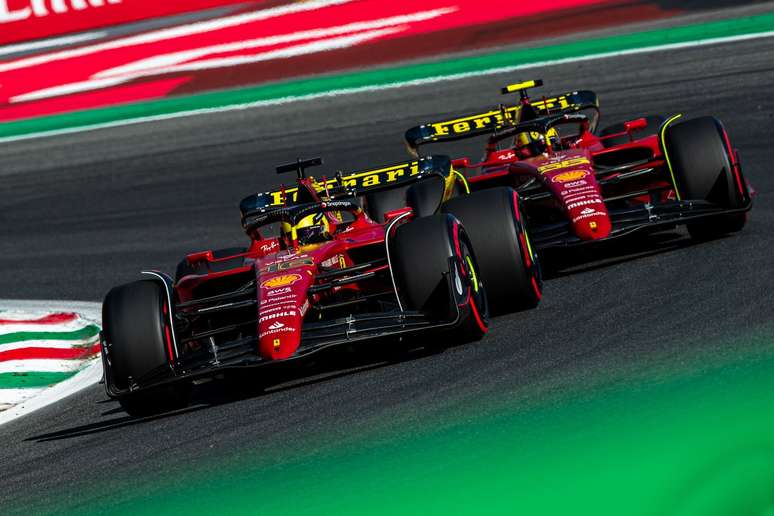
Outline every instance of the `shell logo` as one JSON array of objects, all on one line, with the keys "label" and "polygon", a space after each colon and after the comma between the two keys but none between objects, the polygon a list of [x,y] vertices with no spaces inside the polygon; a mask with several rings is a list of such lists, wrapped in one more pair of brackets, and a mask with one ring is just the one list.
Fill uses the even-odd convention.
[{"label": "shell logo", "polygon": [[588,174],[588,172],[584,170],[576,170],[572,171],[568,171],[560,173],[553,177],[552,181],[556,183],[565,183],[579,180],[585,178]]},{"label": "shell logo", "polygon": [[291,285],[300,280],[301,276],[297,274],[289,274],[275,277],[267,280],[261,283],[261,287],[267,289],[272,289],[286,286]]}]

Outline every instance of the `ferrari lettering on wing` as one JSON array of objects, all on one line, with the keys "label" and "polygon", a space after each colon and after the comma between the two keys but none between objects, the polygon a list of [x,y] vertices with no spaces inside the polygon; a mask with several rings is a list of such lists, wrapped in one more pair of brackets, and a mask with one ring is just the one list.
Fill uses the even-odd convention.
[{"label": "ferrari lettering on wing", "polygon": [[[419,161],[410,162],[380,169],[354,173],[337,179],[331,179],[324,182],[314,181],[313,186],[317,192],[321,193],[328,189],[342,186],[346,188],[365,189],[390,184],[404,178],[415,176],[419,174]],[[271,192],[272,206],[282,206],[288,201],[294,203],[297,199],[298,189],[293,187],[288,189]]]},{"label": "ferrari lettering on wing", "polygon": [[456,135],[461,135],[476,130],[487,128],[495,128],[502,127],[506,122],[506,117],[510,120],[516,120],[521,108],[520,106],[507,107],[504,111],[505,117],[502,110],[495,110],[488,112],[448,121],[439,122],[430,124],[434,131],[433,137]]}]

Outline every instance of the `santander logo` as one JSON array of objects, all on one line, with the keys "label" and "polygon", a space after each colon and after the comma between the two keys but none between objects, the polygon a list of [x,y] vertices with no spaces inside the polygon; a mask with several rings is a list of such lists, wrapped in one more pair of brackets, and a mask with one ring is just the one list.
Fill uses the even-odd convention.
[{"label": "santander logo", "polygon": [[102,7],[113,4],[120,4],[123,0],[24,0],[18,1],[4,0],[0,0],[0,24],[22,21],[31,18],[42,18],[47,16],[67,13],[73,11],[81,11],[86,9]]}]

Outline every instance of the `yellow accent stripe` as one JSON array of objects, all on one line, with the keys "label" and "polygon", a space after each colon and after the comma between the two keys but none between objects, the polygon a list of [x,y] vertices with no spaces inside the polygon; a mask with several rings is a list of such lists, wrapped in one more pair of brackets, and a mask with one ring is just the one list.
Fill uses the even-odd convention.
[{"label": "yellow accent stripe", "polygon": [[469,255],[468,256],[467,254],[466,259],[468,265],[469,271],[472,277],[472,282],[474,287],[474,291],[478,294],[479,286],[477,276],[475,269],[473,266],[472,261]]},{"label": "yellow accent stripe", "polygon": [[522,224],[523,234],[524,232],[525,239],[530,257],[534,263],[534,256],[533,251],[531,245],[530,239],[527,232],[525,226],[524,228],[524,224]]},{"label": "yellow accent stripe", "polygon": [[506,92],[511,93],[516,92],[524,89],[536,87],[536,81],[531,80],[524,82],[510,85],[506,86]]},{"label": "yellow accent stripe", "polygon": [[470,194],[470,189],[467,180],[463,174],[458,171],[454,169],[452,169],[453,173],[459,177],[462,181],[463,185],[464,185],[466,194]]},{"label": "yellow accent stripe", "polygon": [[673,185],[677,200],[682,200],[677,185],[672,165],[669,158],[666,145],[665,138],[665,132],[668,126],[674,121],[683,116],[681,113],[670,118],[662,125],[660,137],[662,144],[664,154],[667,164],[672,180]]}]

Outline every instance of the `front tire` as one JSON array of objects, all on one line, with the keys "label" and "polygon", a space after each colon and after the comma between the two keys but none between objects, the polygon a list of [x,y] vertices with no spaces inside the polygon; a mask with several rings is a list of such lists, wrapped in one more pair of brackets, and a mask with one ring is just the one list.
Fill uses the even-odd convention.
[{"label": "front tire", "polygon": [[[668,126],[664,133],[664,152],[668,156],[676,190],[682,200],[704,200],[715,204],[724,209],[741,209],[749,196],[741,171],[732,158],[732,151],[727,144],[727,136],[721,122],[712,117],[703,117]],[[686,225],[692,237],[699,240],[714,238],[727,234],[740,231],[746,223],[746,212],[711,217]]]},{"label": "front tire", "polygon": [[[167,341],[167,332],[172,330],[168,327],[167,316],[169,309],[163,287],[155,280],[142,280],[113,288],[107,295],[103,304],[103,332],[110,364],[108,381],[119,390],[126,391],[135,383],[150,375],[160,375],[169,374],[171,343]],[[118,397],[119,402],[126,412],[133,416],[144,416],[183,407],[188,403],[189,383],[171,385],[150,391],[129,392]]]},{"label": "front tire", "polygon": [[487,293],[492,314],[504,314],[533,308],[538,305],[542,296],[542,277],[537,255],[532,251],[517,193],[509,187],[499,187],[452,199],[444,205],[443,211],[452,214],[460,220],[467,231],[477,255],[483,283],[487,286]]},{"label": "front tire", "polygon": [[[428,217],[419,218],[398,227],[390,245],[392,267],[404,309],[423,312],[438,321],[451,321],[461,311],[463,318],[453,332],[453,343],[459,343],[480,340],[488,330],[488,307],[487,296],[470,240],[464,228],[456,218],[446,214],[439,214]],[[455,294],[449,291],[449,279],[451,279]]]}]

